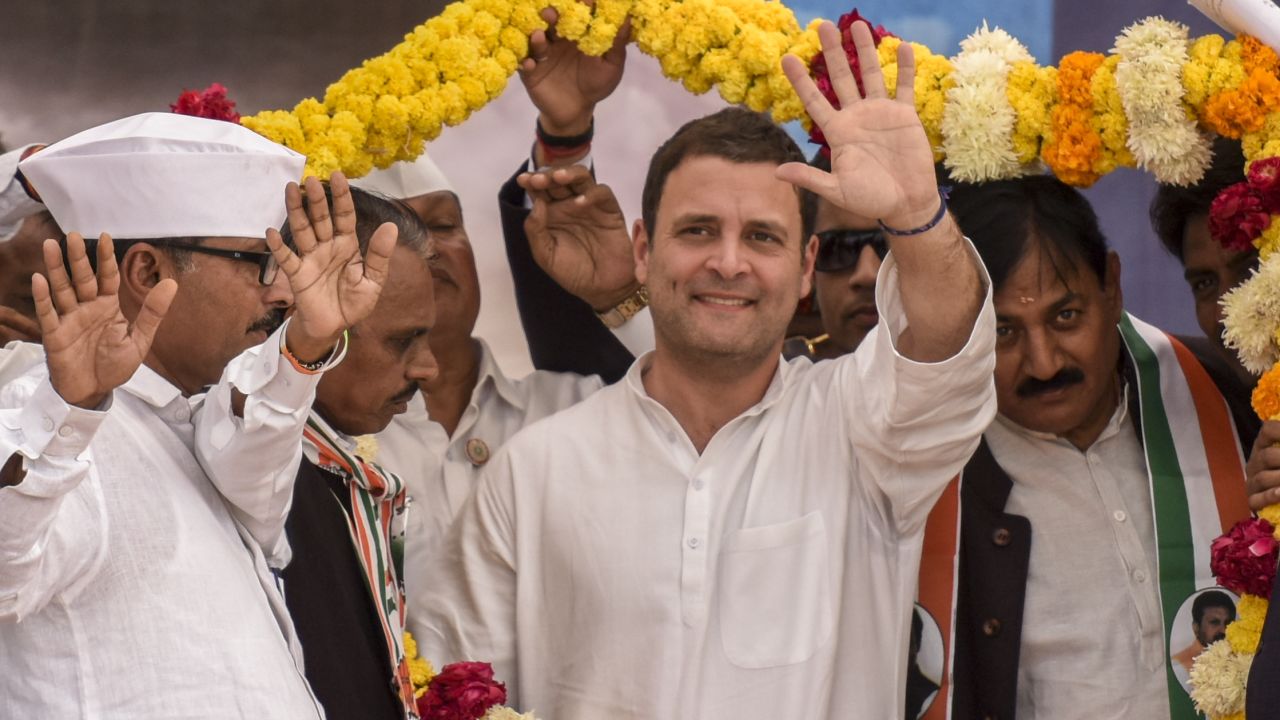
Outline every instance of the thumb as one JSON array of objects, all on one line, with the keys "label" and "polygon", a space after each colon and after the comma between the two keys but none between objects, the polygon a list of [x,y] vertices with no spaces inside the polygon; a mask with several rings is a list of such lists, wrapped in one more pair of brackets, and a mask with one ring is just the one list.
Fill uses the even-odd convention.
[{"label": "thumb", "polygon": [[169,278],[160,281],[148,293],[130,331],[130,336],[140,353],[144,355],[149,351],[159,326],[166,315],[179,287],[174,279]]}]

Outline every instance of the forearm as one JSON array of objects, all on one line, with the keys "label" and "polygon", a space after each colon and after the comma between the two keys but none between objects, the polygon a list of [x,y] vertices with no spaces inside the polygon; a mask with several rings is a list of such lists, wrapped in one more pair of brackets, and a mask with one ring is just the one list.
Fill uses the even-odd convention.
[{"label": "forearm", "polygon": [[[291,503],[293,486],[302,455],[302,435],[320,376],[300,373],[279,353],[281,329],[261,345],[245,352],[228,365],[220,382],[211,389],[196,416],[196,454],[206,473],[271,561],[283,564],[284,558],[276,556],[284,552],[284,523]],[[237,394],[244,402],[238,412]]]},{"label": "forearm", "polygon": [[890,249],[897,261],[902,307],[908,326],[898,340],[897,349],[906,357],[919,362],[938,362],[951,357],[964,348],[981,310],[986,289],[977,257],[972,253],[954,220],[948,215],[935,227],[921,234],[903,237],[890,237]]},{"label": "forearm", "polygon": [[4,486],[0,487],[0,617],[23,617],[43,607],[52,597],[86,573],[103,548],[104,525],[101,515],[100,490],[83,492],[75,503],[68,500],[89,478],[91,465],[87,449],[106,413],[66,406],[46,379],[21,401],[21,410],[0,410],[0,457],[6,458]]}]

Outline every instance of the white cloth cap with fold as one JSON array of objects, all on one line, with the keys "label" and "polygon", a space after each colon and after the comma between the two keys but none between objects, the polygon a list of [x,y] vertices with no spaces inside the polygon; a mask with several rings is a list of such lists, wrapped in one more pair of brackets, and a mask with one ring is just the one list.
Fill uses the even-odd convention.
[{"label": "white cloth cap with fold", "polygon": [[30,156],[19,165],[65,233],[78,232],[89,238],[107,232],[117,239],[183,237],[265,237],[265,229],[282,225],[286,217],[284,191],[288,182],[301,179],[306,157],[234,123],[169,113],[152,112],[131,116],[83,131]]},{"label": "white cloth cap with fold", "polygon": [[413,161],[399,162],[385,169],[376,169],[367,175],[350,181],[351,185],[367,191],[375,192],[390,198],[402,200],[440,191],[455,191],[449,180],[427,154],[423,153],[420,157]]}]

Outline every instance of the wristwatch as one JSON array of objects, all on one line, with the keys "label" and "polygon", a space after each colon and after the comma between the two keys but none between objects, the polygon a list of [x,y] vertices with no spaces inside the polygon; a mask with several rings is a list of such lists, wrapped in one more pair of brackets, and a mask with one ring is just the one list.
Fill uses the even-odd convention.
[{"label": "wristwatch", "polygon": [[637,290],[611,309],[603,313],[597,313],[597,317],[607,328],[614,329],[620,327],[649,304],[649,297],[646,285],[641,285]]}]

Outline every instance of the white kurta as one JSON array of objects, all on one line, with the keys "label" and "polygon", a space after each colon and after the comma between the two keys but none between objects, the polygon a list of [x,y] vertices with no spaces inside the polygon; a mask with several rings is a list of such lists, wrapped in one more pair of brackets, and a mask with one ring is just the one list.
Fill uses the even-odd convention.
[{"label": "white kurta", "polygon": [[1154,522],[1145,454],[1127,408],[1127,392],[1104,431],[1085,452],[1063,439],[1027,430],[1001,417],[985,433],[994,458],[1014,482],[1004,511],[1029,518],[1033,531],[1018,667],[1018,718],[1167,718],[1169,714],[1163,617],[1160,603]]},{"label": "white kurta", "polygon": [[416,633],[415,620],[423,611],[423,572],[431,564],[439,561],[444,535],[474,488],[483,467],[468,456],[468,443],[482,443],[490,457],[524,426],[570,406],[604,386],[599,376],[538,371],[516,381],[505,376],[486,343],[477,339],[480,358],[478,381],[451,440],[441,425],[431,420],[421,393],[413,398],[407,412],[397,416],[378,436],[378,462],[404,479],[411,501],[407,513],[405,555],[405,580],[409,628]]},{"label": "white kurta", "polygon": [[192,450],[192,417],[199,404],[144,366],[116,392],[106,413],[67,407],[48,382],[43,365],[0,390],[0,421],[0,458],[19,452],[26,457],[27,478],[0,493],[0,718],[177,718],[312,719],[323,716],[302,675],[296,639],[281,598],[257,545],[234,519],[223,498],[200,469]]},{"label": "white kurta", "polygon": [[491,660],[517,706],[557,720],[612,718],[875,719],[898,717],[902,714],[909,621],[926,515],[950,478],[962,467],[994,413],[994,319],[989,295],[965,349],[943,363],[921,364],[902,357],[892,345],[905,326],[893,256],[882,267],[876,295],[882,322],[855,354],[835,361],[782,363],[762,400],[718,431],[700,456],[671,414],[646,394],[640,377],[650,358],[640,357],[625,380],[522,432],[493,460],[449,536],[446,557],[429,567],[426,625],[418,639],[426,655],[437,663],[461,659]]},{"label": "white kurta", "polygon": [[42,345],[23,341],[13,341],[0,348],[0,388],[29,371],[34,366],[44,361],[44,351]]}]

